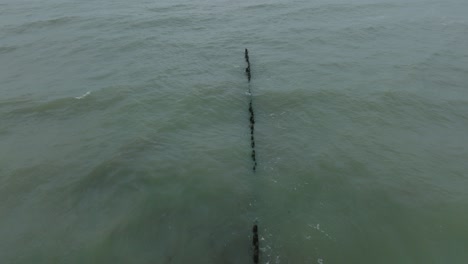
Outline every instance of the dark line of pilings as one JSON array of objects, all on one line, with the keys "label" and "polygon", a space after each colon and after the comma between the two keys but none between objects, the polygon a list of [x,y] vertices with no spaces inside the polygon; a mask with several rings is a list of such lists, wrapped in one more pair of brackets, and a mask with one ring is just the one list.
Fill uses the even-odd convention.
[{"label": "dark line of pilings", "polygon": [[[253,98],[251,89],[250,85],[251,77],[251,69],[249,57],[248,49],[245,49],[245,58],[247,65],[245,70],[249,84],[249,88],[248,90],[250,95],[249,108],[249,112],[250,116],[249,120],[250,126],[251,151],[252,149],[251,156],[253,163],[253,171],[255,174],[257,163],[256,159],[255,144],[254,130],[255,122],[255,117],[253,107]],[[258,224],[255,220],[252,230],[253,236],[252,235],[253,258],[253,263],[258,264],[260,255],[259,246],[258,228]]]}]

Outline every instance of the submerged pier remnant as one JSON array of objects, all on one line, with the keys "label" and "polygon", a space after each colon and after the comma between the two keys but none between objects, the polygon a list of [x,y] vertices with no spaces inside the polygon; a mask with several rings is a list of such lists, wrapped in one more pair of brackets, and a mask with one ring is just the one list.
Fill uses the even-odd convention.
[{"label": "submerged pier remnant", "polygon": [[[250,96],[249,105],[249,109],[248,109],[250,116],[249,120],[251,145],[251,156],[253,163],[252,169],[255,174],[257,163],[256,159],[255,144],[254,129],[255,123],[255,119],[253,107],[253,99],[252,92],[250,84],[251,78],[251,67],[249,57],[248,49],[245,49],[245,58],[247,65],[245,71],[247,76],[248,82],[248,91]],[[259,251],[258,223],[255,220],[252,230],[252,237],[253,257],[253,261],[255,264],[259,263],[260,252]]]},{"label": "submerged pier remnant", "polygon": [[256,158],[255,145],[254,129],[255,123],[255,117],[253,107],[253,99],[252,92],[250,84],[251,76],[251,69],[249,57],[248,49],[245,49],[245,58],[247,65],[245,71],[247,75],[248,83],[249,81],[248,91],[250,95],[249,107],[250,119],[249,117],[250,125],[251,149],[252,150],[251,155],[251,156],[253,163],[253,168],[252,168],[255,173],[257,164]]},{"label": "submerged pier remnant", "polygon": [[253,235],[252,244],[253,242],[253,259],[254,263],[259,263],[259,247],[258,230],[258,225],[255,223],[252,229]]}]

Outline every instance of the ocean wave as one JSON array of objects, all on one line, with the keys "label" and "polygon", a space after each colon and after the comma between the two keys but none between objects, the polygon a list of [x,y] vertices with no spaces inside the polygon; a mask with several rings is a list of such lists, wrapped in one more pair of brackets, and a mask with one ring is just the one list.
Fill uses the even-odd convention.
[{"label": "ocean wave", "polygon": [[86,93],[80,96],[74,98],[77,99],[79,100],[84,98],[91,94],[90,90],[89,92],[88,90]]},{"label": "ocean wave", "polygon": [[319,13],[329,15],[336,13],[344,13],[348,14],[357,12],[358,13],[367,13],[374,10],[380,11],[393,8],[401,8],[404,4],[390,3],[377,3],[355,4],[356,3],[350,4],[335,4],[321,4],[316,6],[298,10],[298,12],[315,13]]},{"label": "ocean wave", "polygon": [[193,7],[193,5],[185,4],[175,4],[173,5],[168,6],[152,7],[147,9],[148,11],[160,13],[164,13],[178,11],[184,11],[191,10]]},{"label": "ocean wave", "polygon": [[29,32],[40,29],[55,27],[65,25],[76,21],[80,17],[74,16],[64,16],[66,17],[61,17],[50,19],[44,20],[40,20],[28,22],[18,25],[9,25],[5,26],[6,31],[10,32],[11,33],[20,33]]},{"label": "ocean wave", "polygon": [[[125,100],[127,93],[126,89],[114,88],[109,87],[100,91],[95,92],[94,96],[90,96],[91,92],[90,91],[78,97],[66,97],[45,101],[38,101],[31,98],[24,98],[10,99],[7,101],[0,102],[0,109],[3,109],[7,117],[13,118],[38,117],[42,118],[49,117],[72,117],[72,116],[89,112],[103,110],[111,107],[117,104],[121,101]],[[89,100],[79,100],[85,98]]]},{"label": "ocean wave", "polygon": [[[171,155],[170,147],[162,144],[157,135],[150,139],[138,137],[127,140],[118,147],[108,153],[107,158],[102,158],[89,166],[86,172],[72,184],[71,188],[77,195],[81,196],[94,193],[105,192],[111,196],[121,193],[138,191],[145,188],[148,188],[150,184],[167,177],[167,173],[173,166],[171,160],[176,161],[181,157]],[[154,155],[163,151],[166,155]],[[165,174],[160,172],[165,170]]]},{"label": "ocean wave", "polygon": [[262,10],[264,11],[270,9],[287,8],[291,6],[285,3],[257,3],[259,4],[254,3],[243,7],[244,10]]},{"label": "ocean wave", "polygon": [[0,54],[3,54],[8,53],[14,51],[19,47],[16,46],[4,46],[0,47]]}]

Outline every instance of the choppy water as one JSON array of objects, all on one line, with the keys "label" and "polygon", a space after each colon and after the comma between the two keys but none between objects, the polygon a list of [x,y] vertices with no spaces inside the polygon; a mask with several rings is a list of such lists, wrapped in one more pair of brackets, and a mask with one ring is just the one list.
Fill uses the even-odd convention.
[{"label": "choppy water", "polygon": [[[256,219],[260,228],[261,263],[468,263],[468,59],[468,4],[465,0],[291,1],[222,1],[206,0],[184,1],[125,1],[1,0],[0,9],[0,263],[252,263],[251,226]],[[258,167],[256,173],[252,172],[248,120],[248,86],[244,70],[243,48],[250,48],[252,68],[251,86],[256,119],[255,134]]]}]

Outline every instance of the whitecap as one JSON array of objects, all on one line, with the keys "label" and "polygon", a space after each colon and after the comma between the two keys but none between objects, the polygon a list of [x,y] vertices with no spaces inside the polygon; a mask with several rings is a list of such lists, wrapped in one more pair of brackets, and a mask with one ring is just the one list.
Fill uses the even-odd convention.
[{"label": "whitecap", "polygon": [[81,96],[75,97],[75,99],[82,99],[89,95],[91,92],[89,91],[87,92]]}]

